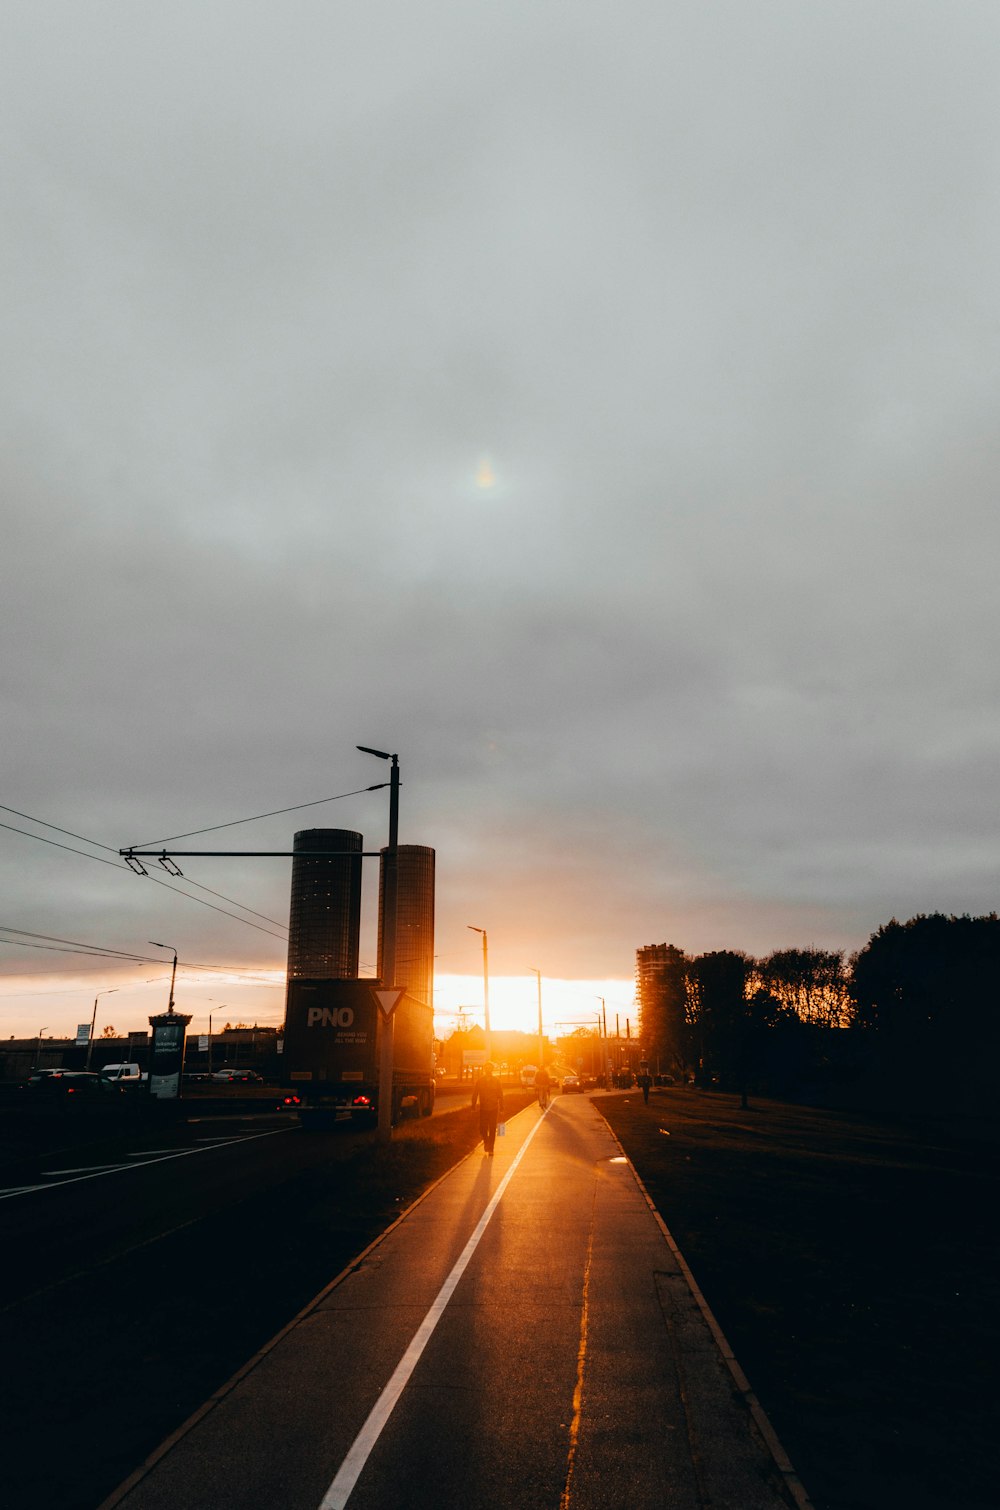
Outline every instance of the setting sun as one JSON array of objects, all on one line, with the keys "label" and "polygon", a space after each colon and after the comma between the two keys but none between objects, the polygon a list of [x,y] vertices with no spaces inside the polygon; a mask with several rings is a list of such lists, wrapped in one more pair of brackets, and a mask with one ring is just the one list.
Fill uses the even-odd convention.
[{"label": "setting sun", "polygon": [[[604,1013],[609,1032],[614,1034],[616,1014],[623,1036],[629,1020],[633,1035],[637,1029],[637,1009],[634,1005],[634,983],[629,979],[564,980],[541,977],[542,1019],[545,1036],[552,1037],[590,1024],[596,1028]],[[538,1028],[538,983],[535,975],[490,977],[489,986],[491,1028],[536,1033]],[[444,974],[435,978],[435,1029],[444,1038],[461,1025],[483,1024],[483,979],[481,973],[464,975]]]}]

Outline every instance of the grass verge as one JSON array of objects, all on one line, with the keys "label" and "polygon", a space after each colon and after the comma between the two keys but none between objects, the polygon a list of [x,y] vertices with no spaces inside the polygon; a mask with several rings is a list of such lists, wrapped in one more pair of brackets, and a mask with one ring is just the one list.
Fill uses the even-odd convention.
[{"label": "grass verge", "polygon": [[1000,1336],[995,1238],[999,1157],[994,1143],[955,1138],[946,1124],[913,1126],[759,1100],[742,1110],[737,1097],[677,1089],[655,1092],[647,1107],[638,1092],[597,1102],[637,1169],[742,1364],[818,1510],[986,1510],[997,1505],[995,1482],[994,1356]]}]

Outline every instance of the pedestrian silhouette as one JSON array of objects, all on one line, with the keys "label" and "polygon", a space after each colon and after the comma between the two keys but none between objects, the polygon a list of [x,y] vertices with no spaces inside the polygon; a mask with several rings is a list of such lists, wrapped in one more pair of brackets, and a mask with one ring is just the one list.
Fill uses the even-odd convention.
[{"label": "pedestrian silhouette", "polygon": [[493,1156],[498,1121],[503,1109],[503,1091],[499,1080],[494,1077],[495,1066],[488,1062],[483,1067],[482,1073],[474,1088],[471,1105],[479,1105],[479,1124],[485,1155]]}]

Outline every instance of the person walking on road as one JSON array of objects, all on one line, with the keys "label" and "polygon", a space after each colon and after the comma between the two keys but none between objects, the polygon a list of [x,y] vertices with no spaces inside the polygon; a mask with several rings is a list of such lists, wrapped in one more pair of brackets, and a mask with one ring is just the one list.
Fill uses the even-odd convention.
[{"label": "person walking on road", "polygon": [[551,1081],[547,1070],[542,1066],[536,1071],[534,1083],[540,1108],[545,1109],[548,1105]]},{"label": "person walking on road", "polygon": [[479,1124],[485,1155],[494,1156],[494,1147],[498,1123],[503,1111],[503,1091],[499,1080],[494,1077],[494,1064],[487,1062],[483,1067],[482,1073],[474,1088],[471,1105],[479,1105]]},{"label": "person walking on road", "polygon": [[644,1103],[648,1104],[650,1089],[653,1081],[647,1070],[639,1076],[638,1083],[642,1091]]}]

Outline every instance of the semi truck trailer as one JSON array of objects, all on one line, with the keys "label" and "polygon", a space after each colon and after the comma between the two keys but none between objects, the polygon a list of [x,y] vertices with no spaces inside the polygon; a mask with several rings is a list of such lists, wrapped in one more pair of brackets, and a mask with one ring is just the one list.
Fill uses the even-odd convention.
[{"label": "semi truck trailer", "polygon": [[333,1117],[348,1115],[361,1125],[374,1125],[378,1119],[381,1034],[393,1032],[392,1123],[408,1114],[431,1115],[434,1103],[433,1008],[404,993],[389,1018],[380,1009],[375,992],[384,989],[379,980],[291,979],[288,984],[282,1079],[283,1084],[302,1098],[300,1117],[304,1128],[327,1126]]}]

